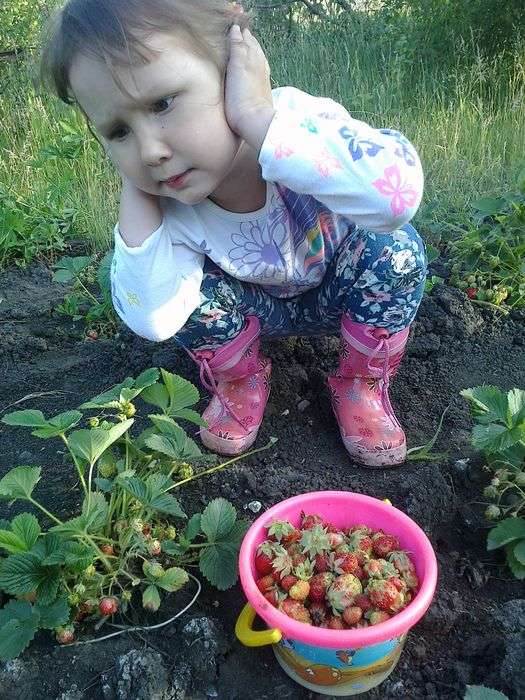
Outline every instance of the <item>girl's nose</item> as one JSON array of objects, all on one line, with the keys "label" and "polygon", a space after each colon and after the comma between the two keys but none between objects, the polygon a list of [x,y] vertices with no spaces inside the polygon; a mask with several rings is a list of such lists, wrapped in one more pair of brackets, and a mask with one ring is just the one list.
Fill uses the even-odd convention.
[{"label": "girl's nose", "polygon": [[171,157],[172,153],[170,148],[162,137],[162,133],[160,134],[150,132],[147,134],[143,134],[140,140],[140,152],[142,160],[145,165],[153,167],[158,165]]}]

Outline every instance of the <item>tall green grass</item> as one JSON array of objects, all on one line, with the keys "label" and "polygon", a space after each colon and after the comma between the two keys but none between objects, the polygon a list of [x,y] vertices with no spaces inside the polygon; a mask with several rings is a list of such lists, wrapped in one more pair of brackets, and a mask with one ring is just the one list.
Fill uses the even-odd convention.
[{"label": "tall green grass", "polygon": [[[525,66],[518,55],[512,63],[502,57],[486,60],[479,54],[472,62],[472,47],[461,46],[446,68],[430,63],[409,61],[397,42],[371,41],[369,31],[361,24],[347,23],[344,29],[318,27],[290,35],[259,27],[259,37],[272,67],[272,86],[292,85],[316,95],[328,96],[344,104],[353,116],[377,126],[400,129],[414,143],[422,158],[426,179],[425,197],[414,223],[424,231],[427,222],[457,221],[465,217],[471,200],[487,194],[502,194],[515,188],[516,176],[525,160]],[[76,212],[75,234],[88,240],[95,251],[111,246],[111,233],[118,214],[119,180],[77,114],[51,97],[36,93],[31,84],[32,61],[0,62],[1,99],[0,104],[0,190],[36,209],[47,198]],[[39,152],[54,145],[71,156],[42,159]]]}]

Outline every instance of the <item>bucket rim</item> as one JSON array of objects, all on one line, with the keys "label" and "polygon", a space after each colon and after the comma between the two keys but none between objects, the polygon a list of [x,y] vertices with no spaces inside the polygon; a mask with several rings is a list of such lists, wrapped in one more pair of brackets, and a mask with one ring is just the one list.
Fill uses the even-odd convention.
[{"label": "bucket rim", "polygon": [[[279,502],[267,510],[254,521],[244,536],[239,555],[239,568],[241,585],[248,600],[257,613],[270,627],[279,629],[284,638],[294,639],[310,645],[329,648],[360,648],[401,637],[423,617],[432,601],[437,583],[437,562],[434,550],[426,534],[412,519],[401,510],[374,497],[349,491],[316,491],[297,495]],[[330,630],[298,622],[287,616],[266,600],[256,584],[252,571],[252,567],[256,546],[256,541],[265,525],[282,515],[282,511],[288,511],[286,519],[290,517],[289,508],[294,508],[297,513],[313,501],[318,502],[321,498],[339,502],[356,502],[373,507],[376,512],[381,511],[395,521],[417,541],[422,550],[424,571],[418,593],[405,609],[395,615],[387,621],[365,628],[353,630]]]}]

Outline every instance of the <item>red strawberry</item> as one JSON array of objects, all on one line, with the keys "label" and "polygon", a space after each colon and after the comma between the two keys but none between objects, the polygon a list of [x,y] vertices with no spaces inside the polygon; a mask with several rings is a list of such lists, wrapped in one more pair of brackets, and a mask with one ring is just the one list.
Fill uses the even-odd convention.
[{"label": "red strawberry", "polygon": [[104,616],[108,616],[114,614],[118,609],[118,600],[113,597],[102,597],[99,602],[99,609],[100,613]]},{"label": "red strawberry", "polygon": [[263,594],[266,600],[274,606],[277,607],[279,598],[278,599],[278,594],[276,590],[274,588],[273,590],[269,590],[265,592]]},{"label": "red strawberry", "polygon": [[477,295],[478,291],[478,289],[474,287],[469,287],[465,289],[465,291],[467,295],[470,299],[475,299]]},{"label": "red strawberry", "polygon": [[100,549],[105,555],[110,556],[114,556],[115,552],[113,546],[109,545],[101,545]]},{"label": "red strawberry", "polygon": [[287,575],[282,578],[280,582],[281,587],[287,592],[288,592],[293,585],[298,581],[298,577],[291,575]]},{"label": "red strawberry", "polygon": [[366,612],[373,607],[371,602],[369,598],[364,594],[356,596],[354,603],[356,607],[357,606],[364,612]]},{"label": "red strawberry", "polygon": [[292,556],[292,563],[294,568],[296,568],[300,565],[307,561],[307,557],[303,554],[296,554]]},{"label": "red strawberry", "polygon": [[351,553],[345,553],[347,554],[335,555],[333,562],[333,569],[336,573],[340,574],[345,573],[351,573],[356,575],[356,571],[360,570],[359,562],[355,554]]},{"label": "red strawberry", "polygon": [[92,340],[96,340],[98,339],[98,335],[97,331],[93,329],[89,329],[86,334],[88,338],[89,338]]},{"label": "red strawberry", "polygon": [[329,570],[329,562],[330,562],[328,552],[323,554],[317,554],[315,557],[315,568],[317,572],[325,572]]},{"label": "red strawberry", "polygon": [[271,575],[274,581],[279,584],[281,581],[281,573],[280,571],[272,570]]},{"label": "red strawberry", "polygon": [[310,529],[317,524],[323,525],[323,519],[319,516],[314,514],[310,515],[305,515],[303,511],[301,514],[301,527],[303,530]]},{"label": "red strawberry", "polygon": [[75,636],[74,629],[73,625],[65,625],[67,626],[58,627],[56,630],[56,639],[59,644],[64,645],[71,644],[75,640]]},{"label": "red strawberry", "polygon": [[286,535],[283,535],[282,540],[283,545],[286,546],[296,542],[301,539],[302,534],[299,529],[295,529]]},{"label": "red strawberry", "polygon": [[403,592],[406,590],[407,586],[405,582],[397,576],[393,576],[388,578],[388,582],[389,581],[396,587],[398,591],[402,591]]},{"label": "red strawberry", "polygon": [[324,572],[314,575],[310,580],[310,591],[309,596],[312,601],[323,601],[326,595],[327,590],[333,581],[334,577],[330,572]]},{"label": "red strawberry", "polygon": [[262,575],[271,574],[273,569],[272,570],[273,551],[270,545],[266,541],[258,548],[257,553],[255,557],[255,566],[258,572]]},{"label": "red strawberry", "polygon": [[330,533],[341,533],[343,534],[341,529],[334,525],[330,523],[325,522],[324,525],[325,529]]},{"label": "red strawberry", "polygon": [[355,625],[361,620],[363,613],[362,609],[357,606],[349,606],[343,611],[342,616],[344,622],[349,626]]},{"label": "red strawberry", "polygon": [[362,586],[360,580],[352,574],[347,573],[341,575],[336,578],[330,587],[327,592],[327,599],[329,603],[334,611],[341,612],[347,607],[353,605],[356,596],[362,593]]},{"label": "red strawberry", "polygon": [[398,598],[399,592],[391,581],[378,579],[380,580],[371,580],[368,585],[366,591],[373,605],[378,608],[384,611],[389,610]]},{"label": "red strawberry", "polygon": [[385,558],[389,553],[400,548],[400,544],[397,537],[380,532],[375,535],[372,539],[373,545],[373,550],[376,555],[381,558]]},{"label": "red strawberry", "polygon": [[328,537],[331,549],[335,549],[344,543],[344,536],[341,532],[337,531],[338,532],[329,532]]},{"label": "red strawberry", "polygon": [[324,622],[327,616],[328,612],[326,607],[323,602],[313,601],[309,607],[309,611],[312,621],[314,625],[319,626]]},{"label": "red strawberry", "polygon": [[256,585],[262,593],[264,593],[273,588],[275,583],[271,575],[266,575],[256,581]]},{"label": "red strawberry", "polygon": [[280,610],[286,615],[297,621],[302,622],[307,624],[311,624],[311,618],[308,609],[300,601],[294,600],[291,598],[286,598],[280,605]]},{"label": "red strawberry", "polygon": [[326,621],[327,627],[334,630],[341,630],[345,629],[343,621],[341,617],[335,615],[331,615]]}]

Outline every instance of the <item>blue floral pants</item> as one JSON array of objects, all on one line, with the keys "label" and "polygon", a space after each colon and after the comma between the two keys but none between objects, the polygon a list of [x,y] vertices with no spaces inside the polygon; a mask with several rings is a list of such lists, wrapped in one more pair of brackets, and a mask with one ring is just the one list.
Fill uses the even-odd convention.
[{"label": "blue floral pants", "polygon": [[338,333],[342,314],[347,313],[356,322],[386,328],[393,334],[406,328],[414,319],[423,294],[426,274],[426,257],[424,244],[418,233],[409,223],[391,233],[376,233],[356,228],[344,239],[331,262],[320,285],[292,298],[279,298],[271,295],[259,285],[239,281],[223,271],[207,258],[201,288],[201,306],[192,313],[184,327],[172,339],[189,349],[214,349],[237,336],[244,324],[244,318],[249,315],[257,315],[261,324],[261,335],[266,337],[303,336],[318,336]]}]

